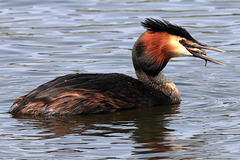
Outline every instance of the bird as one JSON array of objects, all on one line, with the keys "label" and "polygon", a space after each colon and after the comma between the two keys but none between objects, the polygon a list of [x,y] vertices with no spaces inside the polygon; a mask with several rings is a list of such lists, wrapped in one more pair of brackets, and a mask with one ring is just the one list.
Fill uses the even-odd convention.
[{"label": "bird", "polygon": [[84,73],[66,74],[68,75],[58,77],[46,83],[41,85],[26,95],[20,97],[14,102],[9,111],[13,115],[55,116],[67,116],[87,114],[94,114],[107,113],[124,110],[137,108],[158,106],[180,104],[181,100],[179,92],[176,86],[166,76],[162,74],[162,71],[172,57],[183,57],[187,56],[200,58],[207,61],[222,65],[224,64],[207,56],[203,49],[225,52],[224,50],[206,45],[199,42],[191,36],[189,32],[183,27],[173,24],[166,20],[162,19],[147,18],[140,24],[147,30],[138,38],[133,46],[132,53],[132,61],[135,71],[137,79],[121,73],[91,73],[93,74]]}]

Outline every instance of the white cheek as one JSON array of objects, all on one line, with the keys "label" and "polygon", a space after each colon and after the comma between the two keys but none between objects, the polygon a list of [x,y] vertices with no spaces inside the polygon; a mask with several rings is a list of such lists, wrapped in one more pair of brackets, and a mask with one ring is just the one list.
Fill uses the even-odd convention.
[{"label": "white cheek", "polygon": [[173,57],[179,57],[188,56],[192,56],[192,55],[184,46],[180,44],[178,40],[176,41],[177,40],[172,40],[171,42],[171,46],[173,46],[171,50]]}]

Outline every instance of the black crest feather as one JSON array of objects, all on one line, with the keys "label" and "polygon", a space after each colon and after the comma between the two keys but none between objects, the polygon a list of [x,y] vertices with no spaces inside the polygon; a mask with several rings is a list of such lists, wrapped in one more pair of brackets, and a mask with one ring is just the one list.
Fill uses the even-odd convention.
[{"label": "black crest feather", "polygon": [[140,24],[149,31],[162,32],[166,32],[170,34],[178,36],[183,37],[194,42],[199,43],[199,42],[192,37],[186,29],[177,25],[172,24],[169,22],[165,20],[160,20],[152,18],[146,18],[146,20]]}]

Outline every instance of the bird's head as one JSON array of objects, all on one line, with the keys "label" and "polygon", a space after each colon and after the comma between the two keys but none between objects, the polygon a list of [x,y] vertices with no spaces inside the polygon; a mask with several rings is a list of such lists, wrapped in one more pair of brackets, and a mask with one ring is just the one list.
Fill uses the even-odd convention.
[{"label": "bird's head", "polygon": [[148,75],[152,76],[156,76],[166,65],[170,59],[174,57],[191,56],[198,57],[207,61],[214,62],[212,63],[222,64],[222,63],[212,59],[208,57],[202,49],[215,50],[215,51],[226,52],[222,50],[217,48],[204,45],[199,42],[192,37],[187,30],[179,26],[172,24],[167,21],[163,20],[159,20],[151,18],[147,18],[143,23],[142,21],[142,26],[148,30],[141,35],[134,45],[132,54],[133,62],[136,71],[141,70]]}]

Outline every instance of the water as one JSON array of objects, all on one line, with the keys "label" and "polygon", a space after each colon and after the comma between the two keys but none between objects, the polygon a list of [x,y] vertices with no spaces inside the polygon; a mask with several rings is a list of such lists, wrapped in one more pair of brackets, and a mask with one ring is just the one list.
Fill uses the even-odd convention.
[{"label": "water", "polygon": [[[49,1],[15,1],[0,1],[0,62],[0,84],[1,88],[0,95],[1,104],[0,119],[0,158],[5,159],[137,159],[238,159],[240,155],[240,125],[239,121],[240,115],[239,107],[240,101],[239,93],[240,63],[240,1],[204,0],[186,1],[182,0],[156,1],[148,1],[126,0],[118,2],[113,0]],[[181,105],[139,109],[110,114],[48,119],[24,116],[20,117],[14,117],[7,112],[16,98],[27,93],[39,85],[61,75],[78,72],[85,73],[100,73],[119,72],[135,77],[131,61],[131,49],[134,42],[144,30],[139,24],[147,17],[163,18],[171,22],[186,27],[198,41],[229,51],[226,53],[219,53],[212,51],[207,51],[208,55],[228,65],[226,67],[210,63],[205,68],[204,61],[194,58],[174,58],[163,71],[176,84],[181,94],[182,100]]]}]

